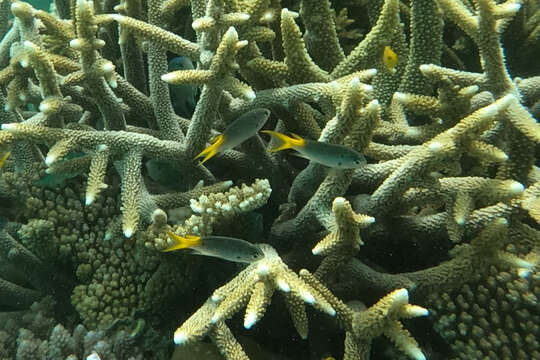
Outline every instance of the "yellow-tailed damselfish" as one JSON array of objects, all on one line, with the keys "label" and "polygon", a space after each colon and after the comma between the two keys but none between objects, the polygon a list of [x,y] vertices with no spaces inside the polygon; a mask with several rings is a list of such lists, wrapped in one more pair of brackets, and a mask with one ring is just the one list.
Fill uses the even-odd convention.
[{"label": "yellow-tailed damselfish", "polygon": [[173,245],[163,250],[165,252],[183,249],[192,249],[194,254],[215,257],[235,262],[250,263],[261,259],[265,256],[260,247],[244,240],[230,237],[216,236],[199,236],[193,235],[181,236],[169,231],[168,235],[173,241]]},{"label": "yellow-tailed damselfish", "polygon": [[250,111],[240,116],[225,129],[222,134],[218,135],[212,140],[212,144],[205,149],[195,157],[195,159],[203,157],[202,164],[217,154],[224,151],[235,147],[256,134],[265,124],[270,114],[269,109],[259,108]]},{"label": "yellow-tailed damselfish", "polygon": [[363,166],[366,162],[364,156],[356,151],[342,145],[326,143],[302,138],[294,133],[291,137],[278,132],[267,130],[261,132],[271,135],[279,139],[284,143],[280,146],[269,151],[273,152],[291,148],[297,151],[299,155],[313,161],[328,167],[345,169],[352,168],[357,168]]}]

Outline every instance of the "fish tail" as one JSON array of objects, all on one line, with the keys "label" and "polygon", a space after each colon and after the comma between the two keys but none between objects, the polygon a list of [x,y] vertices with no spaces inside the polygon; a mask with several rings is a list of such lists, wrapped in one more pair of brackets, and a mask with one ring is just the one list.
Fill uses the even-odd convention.
[{"label": "fish tail", "polygon": [[203,161],[202,159],[201,164],[203,164],[208,160],[214,156],[219,152],[220,148],[224,141],[224,136],[221,134],[216,136],[213,140],[212,144],[207,147],[193,159],[195,160],[196,159],[204,156]]},{"label": "fish tail", "polygon": [[1,169],[9,156],[11,152],[9,151],[5,153],[0,159],[0,167]]},{"label": "fish tail", "polygon": [[303,138],[295,134],[292,134],[293,137],[290,137],[284,134],[277,132],[269,130],[264,130],[261,132],[269,134],[277,138],[283,142],[280,146],[269,150],[271,152],[275,152],[291,148],[303,147],[305,143]]},{"label": "fish tail", "polygon": [[178,250],[188,248],[194,247],[200,245],[201,241],[201,237],[193,235],[187,235],[183,237],[172,232],[173,231],[168,231],[167,234],[175,243],[171,246],[161,251],[165,252]]}]

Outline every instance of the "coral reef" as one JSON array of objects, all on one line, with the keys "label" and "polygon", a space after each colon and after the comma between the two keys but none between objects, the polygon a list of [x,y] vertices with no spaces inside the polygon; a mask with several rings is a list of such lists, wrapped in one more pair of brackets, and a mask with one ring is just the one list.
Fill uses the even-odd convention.
[{"label": "coral reef", "polygon": [[[540,66],[540,0],[333,0],[189,0],[55,1],[49,13],[17,0],[0,4],[0,154],[11,152],[0,172],[0,306],[7,321],[0,325],[0,353],[3,358],[76,359],[171,358],[173,346],[190,346],[208,336],[222,356],[230,360],[254,358],[244,338],[248,336],[261,352],[286,358],[410,358],[495,359],[540,357],[539,329],[540,199]],[[368,162],[356,168],[330,167],[272,151],[276,140],[257,135],[200,163],[196,158],[237,119],[254,109],[265,114],[265,130],[287,133],[361,153]],[[180,235],[221,235],[244,239],[260,247],[265,257],[244,266],[178,252],[167,253],[170,231]],[[334,342],[324,345],[302,341],[322,331]],[[384,51],[395,55],[392,65],[383,60]],[[253,132],[234,128],[242,139]],[[237,315],[245,308],[242,330]]]}]

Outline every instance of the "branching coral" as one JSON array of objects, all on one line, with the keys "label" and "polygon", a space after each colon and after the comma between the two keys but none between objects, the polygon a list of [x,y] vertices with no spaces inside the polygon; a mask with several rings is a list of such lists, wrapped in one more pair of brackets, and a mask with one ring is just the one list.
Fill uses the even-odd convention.
[{"label": "branching coral", "polygon": [[[11,2],[11,24],[6,3],[0,6],[0,106],[0,150],[12,152],[0,175],[0,214],[8,219],[6,229],[0,229],[1,257],[24,264],[18,273],[2,268],[0,294],[14,293],[21,308],[47,292],[68,299],[39,278],[56,263],[76,281],[71,300],[84,325],[100,330],[118,318],[142,316],[170,335],[172,318],[186,318],[190,302],[186,300],[168,320],[160,314],[178,298],[200,303],[232,270],[228,265],[202,266],[208,259],[159,252],[170,245],[166,233],[235,236],[260,245],[266,258],[249,265],[218,290],[176,331],[174,339],[179,345],[209,336],[227,359],[247,359],[246,353],[225,322],[245,307],[244,327],[252,328],[267,312],[273,293],[278,289],[302,339],[308,335],[305,302],[328,314],[345,338],[344,347],[327,349],[348,359],[367,359],[374,338],[384,334],[409,358],[422,359],[435,337],[404,329],[399,320],[428,314],[425,309],[408,304],[409,293],[416,303],[433,309],[435,328],[449,344],[448,354],[437,349],[435,354],[448,358],[498,356],[497,346],[511,353],[524,341],[530,354],[538,354],[537,328],[531,323],[522,328],[498,326],[501,319],[485,315],[486,308],[500,308],[513,323],[524,317],[538,318],[536,284],[540,255],[540,171],[538,162],[540,99],[538,65],[529,59],[538,58],[539,1],[454,0],[292,1],[283,4],[276,0],[113,1],[57,1],[51,14],[20,1]],[[202,164],[193,159],[212,139],[243,113],[261,107],[271,111],[266,128],[352,149],[366,156],[367,164],[357,169],[330,168],[266,151],[276,146],[258,135]],[[169,86],[191,86],[190,101],[201,92],[190,120],[175,114]],[[195,67],[168,72],[167,62],[175,57],[189,58]],[[397,54],[397,64],[390,70],[382,59],[386,46]],[[367,310],[353,310],[341,300],[363,300]],[[309,345],[297,344],[295,358],[306,358]],[[192,283],[206,284],[196,296],[186,296]],[[23,333],[21,342],[38,348],[44,346]],[[366,33],[354,47],[350,44],[359,32]],[[516,321],[507,308],[520,307]],[[312,348],[311,356],[323,357]],[[253,334],[263,344],[264,336]]]}]

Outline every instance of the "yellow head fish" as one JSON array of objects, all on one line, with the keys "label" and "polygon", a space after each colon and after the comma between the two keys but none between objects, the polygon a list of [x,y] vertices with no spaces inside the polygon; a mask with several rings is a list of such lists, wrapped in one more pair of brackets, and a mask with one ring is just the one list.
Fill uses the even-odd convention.
[{"label": "yellow head fish", "polygon": [[393,74],[395,71],[395,67],[398,61],[398,55],[389,47],[391,46],[385,46],[383,56],[383,61],[388,70],[390,70]]},{"label": "yellow head fish", "polygon": [[235,147],[257,133],[265,124],[270,114],[268,109],[259,108],[250,111],[242,115],[228,126],[223,133],[217,136],[212,140],[212,144],[205,149],[195,157],[195,159],[203,157],[202,164],[217,154],[224,151]]},{"label": "yellow head fish", "polygon": [[0,169],[2,168],[10,154],[9,150],[8,152],[5,153],[0,159]]},{"label": "yellow head fish", "polygon": [[269,150],[273,152],[291,148],[297,151],[299,155],[313,161],[328,167],[345,169],[358,168],[366,163],[365,159],[363,155],[354,150],[341,145],[321,142],[305,139],[295,134],[290,137],[284,134],[269,130],[265,130],[261,132],[271,135],[279,139],[283,142],[279,147]]}]

